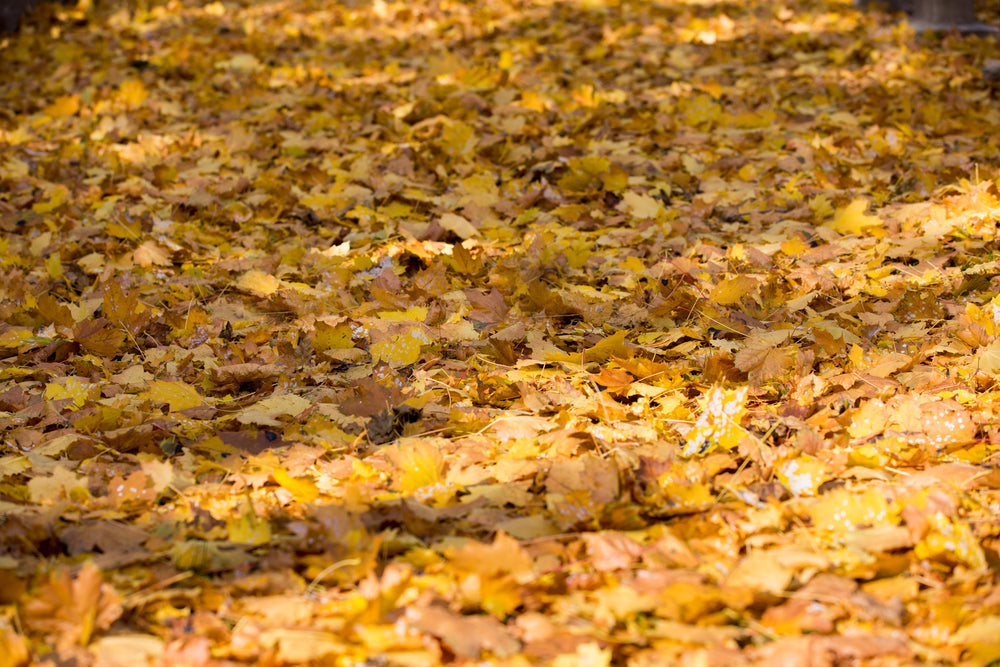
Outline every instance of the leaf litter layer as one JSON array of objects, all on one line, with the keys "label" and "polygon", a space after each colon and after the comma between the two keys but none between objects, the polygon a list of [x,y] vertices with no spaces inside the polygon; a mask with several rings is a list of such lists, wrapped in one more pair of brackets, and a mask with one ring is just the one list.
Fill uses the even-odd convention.
[{"label": "leaf litter layer", "polygon": [[998,52],[995,39],[917,36],[881,12],[859,13],[845,3],[519,2],[186,3],[42,7],[21,34],[0,40],[0,430],[0,665],[420,665],[481,662],[510,665],[985,664],[1000,657],[997,380],[1000,369],[998,102],[980,67]]}]

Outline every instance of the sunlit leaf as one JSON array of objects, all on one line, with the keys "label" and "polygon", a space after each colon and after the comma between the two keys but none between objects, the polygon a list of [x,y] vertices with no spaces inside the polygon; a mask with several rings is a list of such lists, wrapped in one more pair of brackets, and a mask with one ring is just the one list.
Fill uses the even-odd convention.
[{"label": "sunlit leaf", "polygon": [[297,502],[312,502],[318,497],[319,491],[315,483],[310,477],[306,476],[293,477],[286,471],[279,467],[274,469],[272,473],[277,483],[293,494]]},{"label": "sunlit leaf", "polygon": [[862,526],[885,525],[893,525],[898,518],[899,508],[878,489],[869,488],[861,493],[853,493],[847,490],[836,490],[821,496],[812,504],[808,506],[807,511],[815,528],[820,531],[832,533],[848,533]]},{"label": "sunlit leaf", "polygon": [[99,386],[93,383],[82,382],[73,377],[67,377],[60,381],[46,384],[43,396],[45,400],[50,400],[71,399],[74,410],[83,406],[92,393],[99,392]]},{"label": "sunlit leaf", "polygon": [[716,448],[729,449],[735,447],[745,434],[740,425],[740,421],[745,413],[746,388],[733,391],[724,390],[718,387],[713,387],[700,399],[700,414],[691,431],[688,433],[683,451],[683,456],[694,456],[703,455]]},{"label": "sunlit leaf", "polygon": [[422,347],[425,339],[416,330],[412,330],[408,333],[392,335],[370,346],[369,350],[374,360],[380,360],[395,368],[415,363],[420,357]]},{"label": "sunlit leaf", "polygon": [[836,211],[832,220],[826,225],[841,234],[864,234],[876,229],[880,229],[882,225],[881,219],[876,215],[867,215],[865,212],[869,204],[865,199],[855,199],[845,207]]}]

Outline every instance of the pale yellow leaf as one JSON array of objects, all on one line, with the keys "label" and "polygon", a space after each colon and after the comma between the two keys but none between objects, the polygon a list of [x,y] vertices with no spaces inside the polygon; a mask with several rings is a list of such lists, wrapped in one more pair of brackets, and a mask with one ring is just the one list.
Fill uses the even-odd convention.
[{"label": "pale yellow leaf", "polygon": [[137,265],[141,267],[147,268],[154,265],[161,266],[167,266],[172,263],[168,253],[154,242],[150,240],[145,242],[136,249],[133,253],[133,262]]},{"label": "pale yellow leaf", "polygon": [[237,415],[237,419],[240,423],[264,426],[279,426],[282,422],[277,418],[284,415],[293,416],[300,414],[312,404],[308,399],[292,394],[282,394],[277,396],[272,396],[246,408]]},{"label": "pale yellow leaf", "polygon": [[651,219],[656,217],[663,210],[661,202],[648,195],[629,191],[624,193],[621,203],[618,205],[618,209],[636,218],[643,219]]},{"label": "pale yellow leaf", "polygon": [[459,215],[452,213],[444,213],[437,223],[443,228],[452,231],[460,238],[464,240],[478,235],[479,231],[469,220]]}]

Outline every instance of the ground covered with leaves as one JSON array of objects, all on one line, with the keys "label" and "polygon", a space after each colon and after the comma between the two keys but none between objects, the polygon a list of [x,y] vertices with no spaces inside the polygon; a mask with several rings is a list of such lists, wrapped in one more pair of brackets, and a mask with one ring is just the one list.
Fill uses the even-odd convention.
[{"label": "ground covered with leaves", "polygon": [[1000,50],[994,37],[918,36],[880,11],[860,13],[844,2],[528,1],[187,2],[130,6],[102,0],[97,7],[42,6],[22,32],[0,42],[0,667],[178,665],[653,665],[983,665],[1000,659],[1000,457],[1000,191],[1000,101],[982,69]]}]

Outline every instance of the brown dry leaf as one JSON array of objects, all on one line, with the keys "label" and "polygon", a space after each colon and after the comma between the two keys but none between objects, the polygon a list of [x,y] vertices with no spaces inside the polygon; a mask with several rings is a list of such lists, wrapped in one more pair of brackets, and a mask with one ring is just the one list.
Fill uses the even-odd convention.
[{"label": "brown dry leaf", "polygon": [[160,638],[151,635],[132,634],[126,635],[100,637],[90,647],[101,667],[129,667],[134,665],[153,664],[163,656],[165,642]]},{"label": "brown dry leaf", "polygon": [[345,644],[337,634],[318,630],[283,628],[275,628],[262,631],[257,639],[258,645],[262,648],[272,651],[276,659],[290,663],[302,663],[324,659],[332,655],[342,654],[345,648]]},{"label": "brown dry leaf", "polygon": [[74,327],[74,338],[86,351],[94,355],[113,356],[125,341],[127,334],[123,329],[111,325],[106,318],[98,318],[94,320],[86,320],[79,323]]},{"label": "brown dry leaf", "polygon": [[263,364],[246,363],[229,365],[212,368],[209,378],[218,385],[260,381],[273,379],[279,376],[283,370],[276,364]]},{"label": "brown dry leaf", "polygon": [[909,659],[912,653],[903,640],[874,636],[830,637],[821,636],[795,637],[783,638],[752,651],[752,658],[761,663],[785,667],[834,667],[847,661],[886,659]]},{"label": "brown dry leaf", "polygon": [[789,337],[787,332],[779,331],[764,333],[754,332],[734,358],[735,367],[749,374],[750,382],[755,385],[759,385],[780,376],[793,367],[794,360],[791,354],[777,347]]},{"label": "brown dry leaf", "polygon": [[501,322],[505,319],[509,309],[501,293],[495,288],[488,295],[478,290],[469,290],[464,291],[466,297],[472,305],[474,309],[466,316],[471,320],[491,325]]}]

